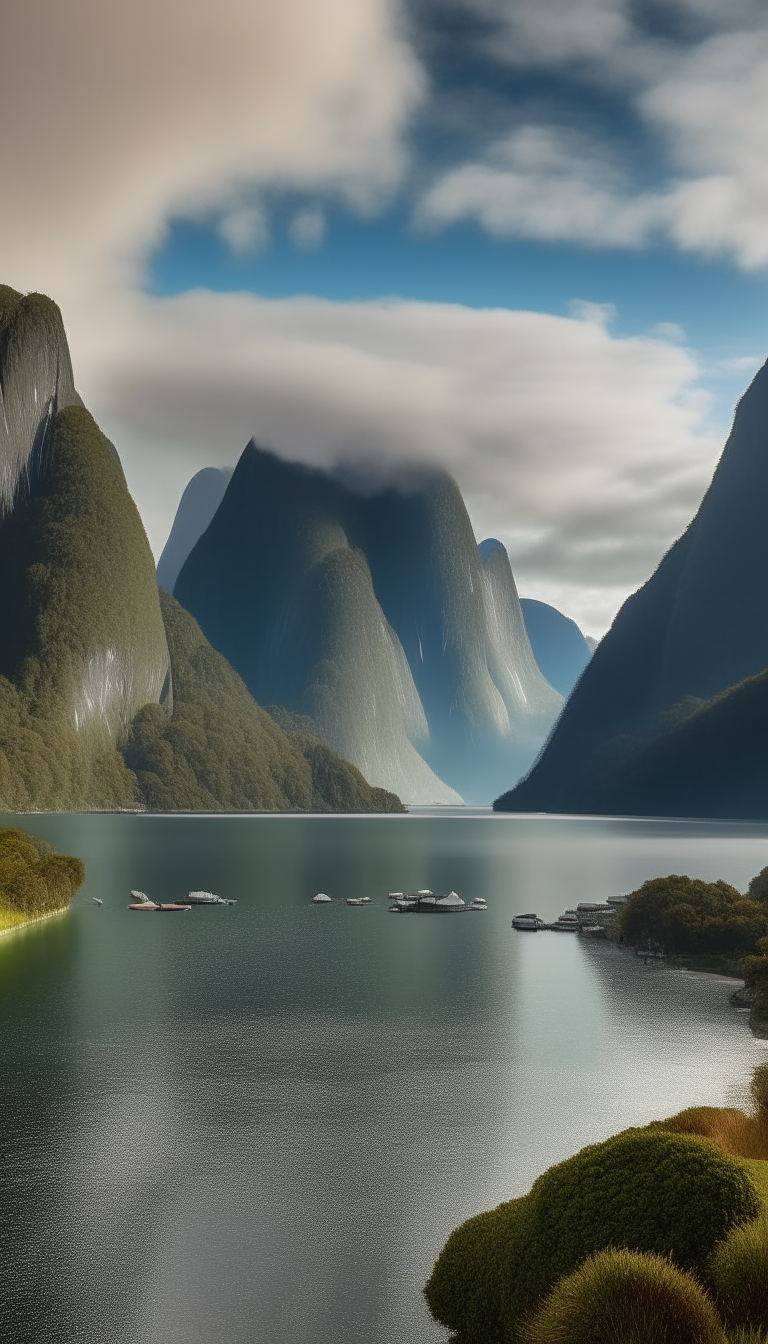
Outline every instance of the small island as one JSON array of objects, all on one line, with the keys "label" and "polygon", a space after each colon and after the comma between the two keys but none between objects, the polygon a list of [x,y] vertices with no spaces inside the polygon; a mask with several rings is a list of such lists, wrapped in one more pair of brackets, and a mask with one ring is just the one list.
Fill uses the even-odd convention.
[{"label": "small island", "polygon": [[59,854],[49,842],[16,829],[2,828],[0,832],[0,936],[68,909],[71,899],[84,881],[85,871],[82,861],[77,857]]}]

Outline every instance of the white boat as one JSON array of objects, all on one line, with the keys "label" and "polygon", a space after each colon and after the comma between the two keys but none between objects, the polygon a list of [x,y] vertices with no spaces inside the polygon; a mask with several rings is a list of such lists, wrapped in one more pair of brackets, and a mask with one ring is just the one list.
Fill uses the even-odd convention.
[{"label": "white boat", "polygon": [[466,904],[459,894],[452,890],[448,895],[440,898],[435,901],[435,910],[443,912],[459,912],[467,909]]},{"label": "white boat", "polygon": [[367,897],[360,898],[347,898],[346,903],[351,906],[363,906],[371,903],[371,898]]},{"label": "white boat", "polygon": [[577,911],[573,909],[567,909],[558,918],[554,923],[548,926],[551,930],[556,931],[578,932],[579,928],[579,920]]},{"label": "white boat", "polygon": [[318,892],[312,899],[312,903],[320,904],[331,903],[331,897],[323,892]]},{"label": "white boat", "polygon": [[236,903],[235,899],[227,898],[223,898],[213,893],[206,891],[190,891],[186,898],[186,902],[190,904],[201,904],[218,905],[216,904],[230,905]]},{"label": "white boat", "polygon": [[522,931],[537,931],[543,927],[543,922],[533,911],[515,916],[512,921],[512,928]]},{"label": "white boat", "polygon": [[477,897],[473,899],[468,908],[471,910],[487,910],[487,904],[484,898]]},{"label": "white boat", "polygon": [[155,903],[143,892],[137,890],[131,889],[130,894],[136,904],[154,905]]}]

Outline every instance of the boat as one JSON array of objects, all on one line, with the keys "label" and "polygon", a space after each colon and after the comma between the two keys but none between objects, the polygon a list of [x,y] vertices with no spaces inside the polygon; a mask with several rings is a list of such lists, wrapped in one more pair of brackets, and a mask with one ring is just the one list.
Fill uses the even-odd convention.
[{"label": "boat", "polygon": [[487,910],[487,904],[484,898],[475,897],[469,905],[467,909],[474,910]]},{"label": "boat", "polygon": [[137,904],[155,905],[144,892],[137,890],[131,889],[130,894],[134,899]]},{"label": "boat", "polygon": [[434,905],[434,910],[442,912],[461,912],[467,909],[466,904],[459,894],[452,890],[448,895],[437,899]]},{"label": "boat", "polygon": [[94,897],[92,897],[92,901],[99,907],[103,906],[103,902],[101,899]]},{"label": "boat", "polygon": [[579,928],[579,918],[576,910],[572,909],[567,909],[558,918],[555,922],[547,926],[551,931],[557,931],[578,932]]},{"label": "boat", "polygon": [[538,931],[544,927],[544,922],[534,912],[528,912],[514,917],[512,921],[512,928],[521,931]]},{"label": "boat", "polygon": [[186,912],[191,910],[191,905],[179,903],[163,903],[157,904],[148,900],[129,904],[128,909],[136,911],[165,912]]},{"label": "boat", "polygon": [[346,903],[351,906],[363,906],[371,903],[371,897],[360,897],[358,898],[347,898]]},{"label": "boat", "polygon": [[323,892],[317,892],[315,896],[312,899],[312,903],[319,904],[331,903],[331,897]]},{"label": "boat", "polygon": [[206,891],[193,891],[188,893],[186,900],[189,904],[230,905],[236,904],[236,900],[231,898],[223,898],[213,893]]}]

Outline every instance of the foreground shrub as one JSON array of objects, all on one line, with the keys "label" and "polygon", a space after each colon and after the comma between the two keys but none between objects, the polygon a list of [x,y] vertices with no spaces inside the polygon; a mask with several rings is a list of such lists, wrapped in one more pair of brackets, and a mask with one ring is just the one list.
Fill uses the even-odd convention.
[{"label": "foreground shrub", "polygon": [[703,1272],[715,1246],[735,1225],[757,1217],[761,1207],[759,1197],[742,1164],[703,1138],[654,1130],[628,1130],[549,1169],[535,1182],[528,1196],[464,1224],[452,1234],[424,1291],[434,1318],[458,1333],[460,1341],[494,1344],[497,1340],[519,1338],[518,1327],[561,1277],[572,1273],[588,1256],[612,1247],[673,1257],[678,1267]]},{"label": "foreground shrub", "polygon": [[708,1138],[721,1150],[735,1156],[757,1159],[768,1159],[768,1114],[747,1115],[739,1109],[702,1106],[689,1108],[665,1120],[652,1123],[648,1128],[672,1133],[696,1135]]},{"label": "foreground shrub", "polygon": [[768,1220],[761,1218],[754,1222],[735,1228],[715,1250],[710,1263],[709,1277],[725,1317],[734,1324],[755,1329],[768,1329]]},{"label": "foreground shrub", "polygon": [[639,1254],[623,1250],[608,1250],[591,1257],[574,1272],[559,1281],[531,1319],[520,1329],[524,1344],[724,1344],[723,1329],[715,1307],[697,1280],[658,1255]]}]

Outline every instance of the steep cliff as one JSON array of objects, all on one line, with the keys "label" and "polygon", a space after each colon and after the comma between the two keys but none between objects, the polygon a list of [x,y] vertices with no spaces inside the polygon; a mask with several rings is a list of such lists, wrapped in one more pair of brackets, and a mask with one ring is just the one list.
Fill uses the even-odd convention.
[{"label": "steep cliff", "polygon": [[[702,703],[768,667],[768,537],[765,526],[765,502],[768,495],[768,365],[760,371],[739,404],[727,446],[695,519],[662,561],[652,578],[624,604],[612,627],[595,652],[572,695],[542,757],[525,780],[496,803],[501,810],[626,812],[636,810],[638,798],[624,782],[631,763]],[[642,811],[678,812],[685,802],[645,789]],[[718,740],[716,767],[729,774],[733,766],[732,746],[726,733]],[[758,710],[758,701],[746,697],[756,714],[752,730],[763,738],[768,726]],[[754,806],[765,809],[764,801],[756,798]]]}]

